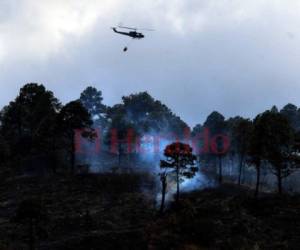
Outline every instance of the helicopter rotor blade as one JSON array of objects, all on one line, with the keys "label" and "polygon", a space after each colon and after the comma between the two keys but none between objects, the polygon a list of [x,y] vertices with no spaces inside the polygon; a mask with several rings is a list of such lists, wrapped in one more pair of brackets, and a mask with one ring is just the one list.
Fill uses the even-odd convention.
[{"label": "helicopter rotor blade", "polygon": [[139,29],[137,30],[150,31],[156,31],[154,29],[142,28],[143,29]]},{"label": "helicopter rotor blade", "polygon": [[117,26],[120,28],[132,30],[137,30],[137,28],[133,28],[124,26]]},{"label": "helicopter rotor blade", "polygon": [[118,28],[126,29],[131,30],[138,31],[136,30],[147,31],[156,31],[154,29],[142,28],[135,28],[126,26],[118,25]]}]

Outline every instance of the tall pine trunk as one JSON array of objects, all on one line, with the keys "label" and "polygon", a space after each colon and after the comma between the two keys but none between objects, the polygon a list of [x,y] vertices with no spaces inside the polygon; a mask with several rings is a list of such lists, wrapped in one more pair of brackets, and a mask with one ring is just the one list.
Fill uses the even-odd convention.
[{"label": "tall pine trunk", "polygon": [[119,143],[118,148],[118,163],[119,169],[121,167],[121,163],[122,151],[122,147]]},{"label": "tall pine trunk", "polygon": [[256,169],[256,183],[255,194],[255,198],[257,198],[259,193],[260,179],[260,164],[261,163],[257,164]]},{"label": "tall pine trunk", "polygon": [[52,173],[55,174],[57,173],[57,169],[56,154],[56,140],[54,135],[52,135],[51,147],[51,151],[50,155],[51,159],[50,163],[51,165]]},{"label": "tall pine trunk", "polygon": [[238,181],[238,185],[241,185],[241,180],[242,172],[244,157],[242,156],[240,157],[239,168],[239,174]]},{"label": "tall pine trunk", "polygon": [[281,169],[279,166],[277,172],[278,187],[278,194],[281,195],[282,193],[282,176]]},{"label": "tall pine trunk", "polygon": [[71,140],[71,173],[74,174],[75,166],[75,135],[76,134],[72,133]]},{"label": "tall pine trunk", "polygon": [[220,185],[223,181],[222,166],[222,158],[220,155],[218,158],[219,175],[219,183]]},{"label": "tall pine trunk", "polygon": [[177,166],[176,173],[176,179],[177,185],[176,200],[177,205],[179,201],[180,186],[179,188],[179,166]]},{"label": "tall pine trunk", "polygon": [[162,177],[161,175],[162,191],[162,196],[161,200],[160,213],[163,213],[165,204],[165,196],[166,192],[167,184],[166,176],[164,174]]}]

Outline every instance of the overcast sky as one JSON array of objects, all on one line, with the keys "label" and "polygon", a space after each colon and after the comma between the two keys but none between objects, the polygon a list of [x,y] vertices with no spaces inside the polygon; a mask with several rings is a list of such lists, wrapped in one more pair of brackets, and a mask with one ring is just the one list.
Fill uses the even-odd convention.
[{"label": "overcast sky", "polygon": [[[280,108],[289,101],[300,106],[300,0],[294,0],[84,0],[0,0],[0,106],[5,105],[16,96],[20,87],[28,82],[42,83],[56,95],[63,103],[78,98],[81,91],[88,85],[93,85],[102,91],[105,104],[112,105],[120,101],[121,96],[146,90],[152,95],[167,105],[191,125],[202,122],[211,111],[217,110],[227,117],[238,115],[251,117],[275,104]],[[110,27],[120,24],[130,26],[148,28],[155,28],[156,32],[145,32],[146,39],[135,41],[113,33]],[[125,54],[122,50],[127,44],[130,49]]]}]

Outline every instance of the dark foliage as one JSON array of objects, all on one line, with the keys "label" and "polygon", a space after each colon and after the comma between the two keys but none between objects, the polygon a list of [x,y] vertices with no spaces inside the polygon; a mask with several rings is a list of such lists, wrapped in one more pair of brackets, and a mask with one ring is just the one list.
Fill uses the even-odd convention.
[{"label": "dark foliage", "polygon": [[[288,194],[287,184],[291,183],[291,177],[296,177],[300,164],[300,113],[298,107],[290,103],[279,111],[275,106],[251,120],[240,117],[226,119],[223,115],[215,111],[211,113],[203,124],[196,125],[192,132],[186,123],[165,105],[145,92],[124,96],[121,103],[108,108],[103,102],[102,92],[93,87],[85,88],[79,99],[62,105],[53,93],[40,84],[30,83],[22,87],[17,97],[2,109],[0,116],[0,175],[2,182],[0,189],[0,249],[188,249],[298,249],[299,243],[299,196]],[[130,169],[129,165],[138,168],[148,166],[146,162],[141,161],[142,155],[137,149],[142,139],[149,135],[169,136],[167,141],[177,141],[164,148],[164,160],[154,158],[147,173]],[[102,128],[101,143],[106,151],[95,158],[87,156],[84,162],[79,162],[76,150],[77,134],[91,144],[97,137],[97,128]],[[182,194],[179,203],[180,185],[183,180],[193,178],[198,170],[210,181],[218,180],[220,187]],[[168,199],[169,181],[176,183],[176,200]],[[160,180],[162,199],[159,209],[157,205],[157,185]],[[91,165],[101,165],[101,173],[91,174],[88,170]],[[203,152],[196,151],[188,144],[196,137],[196,147],[204,147]],[[224,137],[229,138],[230,148],[222,152],[224,145]],[[265,192],[274,190],[274,184],[281,196],[274,196]],[[151,171],[160,163],[161,171],[159,175]],[[298,178],[294,186],[299,188]],[[195,167],[196,159],[200,168]],[[161,213],[157,216],[158,208]]]}]

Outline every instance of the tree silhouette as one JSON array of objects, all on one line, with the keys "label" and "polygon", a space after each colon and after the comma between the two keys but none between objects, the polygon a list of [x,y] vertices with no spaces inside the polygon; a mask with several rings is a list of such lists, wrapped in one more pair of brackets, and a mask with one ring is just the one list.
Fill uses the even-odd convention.
[{"label": "tree silhouette", "polygon": [[7,141],[6,142],[4,138],[0,133],[0,167],[2,167],[6,165],[7,163],[7,158],[9,154],[9,149]]},{"label": "tree silhouette", "polygon": [[19,94],[16,99],[3,109],[1,113],[1,132],[9,147],[11,161],[16,161],[17,165],[20,165],[21,161],[26,160],[32,165],[33,156],[48,156],[51,151],[52,145],[50,142],[55,135],[54,132],[57,114],[60,109],[60,104],[51,91],[46,90],[44,86],[34,83],[30,83],[22,87]]},{"label": "tree silhouette", "polygon": [[264,137],[267,135],[264,132],[264,125],[261,121],[260,116],[258,116],[254,119],[253,124],[253,129],[251,135],[249,139],[249,143],[247,153],[249,157],[247,161],[250,166],[254,166],[256,171],[256,180],[255,193],[255,197],[257,197],[259,193],[260,182],[261,168],[262,162],[264,159],[264,142],[268,139]]},{"label": "tree silhouette", "polygon": [[175,174],[176,178],[177,189],[176,194],[176,204],[179,200],[180,190],[180,183],[184,178],[190,178],[194,177],[199,168],[195,167],[196,156],[192,153],[193,149],[187,144],[177,142],[167,145],[164,151],[164,155],[166,158],[166,160],[160,160],[160,167],[163,169],[168,169],[170,172]]},{"label": "tree silhouette", "polygon": [[[226,130],[226,124],[225,119],[223,115],[215,111],[209,115],[204,123],[204,127],[208,128],[211,134],[214,135],[223,134]],[[225,154],[213,154],[214,158],[218,160],[218,169],[219,183],[222,183],[223,177],[223,171],[222,160]],[[221,140],[218,140],[216,144],[217,148],[218,151],[222,149],[223,145],[222,146]]]},{"label": "tree silhouette", "polygon": [[145,92],[139,92],[141,93],[133,94],[126,96],[122,97],[123,104],[126,115],[128,121],[134,124],[140,134],[148,133],[152,131],[156,132],[171,133],[175,134],[179,136],[182,135],[185,128],[188,127],[186,123],[182,121],[179,117],[172,113],[170,109],[159,101],[154,99],[149,93]]},{"label": "tree silhouette", "polygon": [[242,173],[246,157],[248,152],[250,139],[252,132],[252,122],[248,119],[246,119],[239,117],[231,121],[231,128],[232,134],[231,147],[237,154],[239,158],[239,161],[238,166],[239,164],[238,173],[238,183],[240,186],[241,182]]},{"label": "tree silhouette", "polygon": [[[119,168],[121,165],[122,157],[132,144],[135,140],[136,136],[136,130],[133,122],[128,119],[124,105],[118,104],[108,109],[107,114],[110,121],[110,128],[106,136],[106,143],[110,146],[113,151],[115,150],[118,152],[112,152],[118,154],[118,162]],[[128,135],[130,131],[134,132],[130,142],[128,140]]]},{"label": "tree silhouette", "polygon": [[161,196],[162,194],[161,200],[160,213],[163,213],[165,204],[165,198],[167,187],[167,178],[168,174],[166,170],[159,173],[159,174],[162,187]]},{"label": "tree silhouette", "polygon": [[74,173],[75,165],[75,130],[82,130],[82,136],[84,137],[93,139],[96,136],[91,128],[92,122],[90,115],[86,109],[83,106],[80,101],[72,101],[64,106],[59,114],[58,119],[59,126],[60,130],[60,135],[61,133],[64,139],[65,139],[70,157],[71,172]]},{"label": "tree silhouette", "polygon": [[296,106],[293,104],[290,103],[286,105],[280,110],[280,114],[282,114],[289,122],[291,126],[295,129],[299,129],[300,122],[297,110],[297,106]]},{"label": "tree silhouette", "polygon": [[92,119],[94,122],[96,126],[100,126],[102,129],[107,125],[106,116],[107,107],[101,102],[103,101],[102,92],[94,87],[89,86],[81,93],[80,97],[80,101],[82,104],[90,114]]},{"label": "tree silhouette", "polygon": [[296,169],[296,165],[294,163],[297,157],[295,156],[294,151],[295,139],[294,141],[295,132],[286,117],[279,113],[271,112],[272,111],[267,111],[259,115],[255,118],[254,125],[254,132],[253,139],[251,149],[252,150],[251,155],[255,156],[254,160],[256,160],[258,166],[258,158],[261,162],[261,156],[270,163],[271,168],[271,172],[275,175],[277,179],[278,193],[281,194],[282,192],[282,180],[287,177]]},{"label": "tree silhouette", "polygon": [[[123,96],[122,101],[123,103],[115,105],[107,109],[107,115],[109,122],[110,129],[106,137],[106,143],[111,145],[112,135],[116,135],[118,142],[118,146],[119,166],[127,146],[130,146],[127,141],[128,131],[134,131],[132,139],[132,143],[137,142],[137,138],[150,133],[160,133],[170,137],[175,135],[181,138],[183,137],[184,131],[188,126],[178,117],[172,113],[170,109],[160,102],[156,100],[146,92],[141,92],[136,94],[132,94],[128,96]],[[133,150],[132,153],[138,153]]]},{"label": "tree silhouette", "polygon": [[278,193],[281,194],[282,192],[282,179],[287,177],[294,171],[296,166],[293,162],[295,158],[294,151],[295,135],[295,131],[294,131],[286,117],[279,113],[275,113],[267,111],[257,118],[258,120],[261,135],[263,138],[262,144],[263,148],[264,157],[271,165],[271,172],[277,177]]}]

